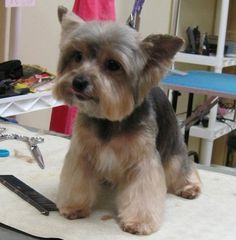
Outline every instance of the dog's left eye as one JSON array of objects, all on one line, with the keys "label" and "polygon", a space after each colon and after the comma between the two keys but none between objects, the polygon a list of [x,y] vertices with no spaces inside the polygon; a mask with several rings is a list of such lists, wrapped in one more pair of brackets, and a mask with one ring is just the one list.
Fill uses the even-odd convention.
[{"label": "dog's left eye", "polygon": [[75,61],[79,63],[80,61],[81,63],[82,57],[82,53],[80,51],[76,51],[74,54],[74,57]]},{"label": "dog's left eye", "polygon": [[111,71],[117,71],[121,69],[121,67],[120,63],[115,60],[111,59],[110,59],[106,61],[105,65],[106,69],[110,70]]}]

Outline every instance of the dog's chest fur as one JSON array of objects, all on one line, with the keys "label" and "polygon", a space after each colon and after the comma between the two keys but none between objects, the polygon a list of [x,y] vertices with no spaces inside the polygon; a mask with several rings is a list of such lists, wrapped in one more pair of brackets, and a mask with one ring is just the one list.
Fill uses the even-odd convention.
[{"label": "dog's chest fur", "polygon": [[82,131],[86,131],[89,136],[89,140],[83,141],[82,144],[85,144],[84,149],[87,149],[87,156],[93,156],[90,160],[93,167],[99,177],[104,178],[109,181],[114,183],[118,181],[129,167],[130,162],[134,162],[129,160],[134,159],[138,160],[140,156],[137,156],[138,149],[144,148],[143,143],[144,139],[140,133],[141,129],[134,131],[130,126],[130,129],[126,129],[118,123],[112,123],[106,120],[93,123],[93,127],[88,127]]},{"label": "dog's chest fur", "polygon": [[110,181],[115,182],[125,174],[127,169],[128,169],[143,159],[150,152],[150,148],[155,149],[155,135],[150,137],[151,132],[148,132],[146,128],[146,122],[144,125],[143,123],[147,116],[147,107],[145,111],[137,110],[133,113],[131,117],[121,122],[112,122],[108,120],[90,118],[85,115],[82,119],[83,124],[80,124],[80,129],[78,130],[80,142],[87,153],[86,154],[89,158],[94,169],[100,177],[105,178]]},{"label": "dog's chest fur", "polygon": [[100,150],[96,159],[95,165],[95,169],[99,176],[100,176],[110,182],[116,182],[116,179],[121,177],[121,167],[122,165],[120,160],[119,162],[119,153],[118,153],[114,150],[112,146],[108,145]]}]

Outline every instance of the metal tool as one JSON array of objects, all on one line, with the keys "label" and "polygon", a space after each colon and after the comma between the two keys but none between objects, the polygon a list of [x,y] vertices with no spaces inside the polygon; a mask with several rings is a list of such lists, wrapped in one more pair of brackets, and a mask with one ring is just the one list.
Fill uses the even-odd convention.
[{"label": "metal tool", "polygon": [[44,140],[44,139],[40,137],[36,137],[34,138],[28,138],[27,141],[28,144],[32,153],[32,154],[36,160],[40,168],[44,169],[45,165],[44,166],[44,161],[41,153],[37,145],[39,143],[43,142]]},{"label": "metal tool", "polygon": [[211,108],[215,106],[218,102],[219,101],[218,97],[213,96],[206,100],[203,104],[198,106],[193,112],[191,116],[186,119],[180,126],[181,128],[185,126],[185,130],[189,130],[189,128],[195,124],[198,121],[202,119],[203,119],[203,117],[209,113]]},{"label": "metal tool", "polygon": [[[9,150],[5,149],[0,149],[0,157],[8,157],[10,153]],[[0,134],[6,130],[5,128],[1,127],[0,128]]]},{"label": "metal tool", "polygon": [[45,140],[41,137],[29,137],[16,134],[3,134],[1,133],[7,129],[4,128],[0,128],[0,141],[7,140],[17,140],[22,141],[27,143],[29,147],[31,152],[34,157],[40,168],[44,169],[45,166],[42,155],[37,145],[39,143],[45,142],[43,141]]},{"label": "metal tool", "polygon": [[0,127],[0,134],[6,130],[6,128],[2,127]]}]

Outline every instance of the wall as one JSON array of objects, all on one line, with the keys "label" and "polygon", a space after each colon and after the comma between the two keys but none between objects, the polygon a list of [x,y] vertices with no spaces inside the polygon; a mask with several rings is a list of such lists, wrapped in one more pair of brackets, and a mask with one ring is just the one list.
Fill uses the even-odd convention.
[{"label": "wall", "polygon": [[[231,40],[235,41],[236,43],[236,23],[235,19],[236,13],[236,2],[235,0],[231,0],[230,3],[229,11],[228,26],[227,37]],[[235,48],[235,52],[236,54],[236,50]]]},{"label": "wall", "polygon": [[[47,68],[50,71],[56,73],[57,60],[59,52],[58,48],[60,32],[60,25],[57,19],[57,9],[58,5],[63,5],[69,9],[71,9],[73,5],[74,0],[52,0],[48,1],[42,0],[36,0],[36,7],[28,7],[22,8],[22,16],[20,45],[20,57],[21,61],[25,64],[37,64]],[[44,129],[48,129],[50,123],[51,109],[30,113],[23,114],[16,117],[18,122],[26,125]]]},{"label": "wall", "polygon": [[[58,46],[60,31],[60,26],[57,20],[57,5],[65,5],[68,9],[72,9],[74,0],[52,0],[48,1],[42,0],[36,0],[36,7],[28,7],[22,8],[22,17],[20,43],[19,41],[20,51],[19,56],[23,63],[28,64],[35,63],[46,67],[55,73],[57,64],[58,50]],[[148,0],[144,5],[142,12],[141,24],[140,31],[144,37],[151,33],[167,33],[169,29],[169,20],[171,4],[171,0]],[[116,0],[116,13],[118,22],[125,23],[133,7],[134,0]],[[0,18],[1,22],[0,27],[0,38],[1,42],[0,51],[0,60],[3,60],[4,44],[4,31],[6,11],[4,7],[4,1],[0,1]]]},{"label": "wall", "polygon": [[[148,0],[144,3],[141,15],[141,20],[140,31],[142,35],[144,37],[151,33],[169,33],[170,17],[172,0]],[[117,21],[124,23],[125,23],[132,10],[133,6],[134,0],[116,0],[116,5]]]},{"label": "wall", "polygon": [[[9,28],[9,24],[10,10],[6,10],[5,7],[4,1],[0,1],[0,62],[4,61],[6,59],[6,55],[7,53],[6,49],[8,50],[8,41],[7,43],[8,37],[7,30],[5,29]],[[5,49],[4,47],[5,45],[6,47]]]},{"label": "wall", "polygon": [[47,67],[51,71],[55,72],[57,63],[58,53],[59,53],[58,49],[60,30],[60,25],[57,19],[57,9],[58,5],[63,5],[71,9],[73,4],[73,0],[52,0],[48,1],[42,0],[36,0],[36,7],[26,7],[22,9],[22,30],[20,46],[21,52],[20,54],[22,62],[29,64],[35,63]]},{"label": "wall", "polygon": [[[4,30],[5,22],[5,13],[3,3],[5,2],[1,1],[3,2],[0,2],[0,14],[1,18],[0,23],[0,41],[1,45],[4,45],[4,36],[5,30],[4,32],[5,28]],[[0,62],[3,61],[4,57],[4,48],[1,48],[0,46]]]},{"label": "wall", "polygon": [[[58,47],[60,27],[57,18],[57,5],[63,5],[72,10],[74,0],[52,0],[45,2],[45,0],[36,0],[36,7],[32,8],[22,8],[22,33],[20,45],[21,52],[20,57],[24,63],[36,63],[45,66],[52,71],[56,71],[58,52]],[[169,26],[169,17],[171,2],[171,0],[148,0],[144,5],[142,13],[142,19],[140,31],[145,36],[151,33],[158,32],[167,33]],[[117,22],[125,23],[131,11],[134,0],[116,0],[116,4]]]},{"label": "wall", "polygon": [[[47,68],[52,72],[56,72],[58,53],[58,47],[60,31],[60,26],[57,19],[57,5],[65,5],[68,9],[72,9],[74,0],[36,0],[36,7],[22,8],[22,22],[20,43],[20,58],[24,64],[38,64]],[[169,25],[171,4],[172,0],[149,0],[145,2],[142,12],[140,31],[143,37],[151,33],[167,33],[169,30]],[[51,110],[45,110],[39,112],[23,114],[16,117],[20,123],[31,126],[48,129],[49,125]],[[117,22],[125,23],[133,7],[134,0],[116,0],[116,4]]]},{"label": "wall", "polygon": [[178,35],[184,37],[187,41],[186,30],[189,26],[193,27],[195,26],[199,26],[199,30],[203,33],[207,31],[208,35],[214,33],[214,21],[216,13],[216,0],[197,0],[199,1],[193,0],[182,0],[181,2],[179,24],[178,31]]}]

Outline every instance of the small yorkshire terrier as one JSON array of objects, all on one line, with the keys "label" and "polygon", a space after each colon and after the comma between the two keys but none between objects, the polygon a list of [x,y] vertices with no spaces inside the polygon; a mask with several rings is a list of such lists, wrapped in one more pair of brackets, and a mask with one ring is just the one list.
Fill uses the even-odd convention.
[{"label": "small yorkshire terrier", "polygon": [[110,182],[117,192],[117,213],[121,228],[125,231],[136,234],[150,234],[158,230],[162,221],[165,202],[166,192],[172,193],[185,198],[192,199],[198,196],[201,190],[201,182],[194,163],[188,159],[187,151],[173,109],[166,96],[157,85],[170,66],[172,59],[183,43],[182,39],[167,35],[151,35],[142,40],[138,32],[128,26],[110,22],[84,22],[77,16],[63,7],[58,7],[58,14],[62,29],[60,45],[60,54],[58,66],[58,74],[54,90],[55,97],[70,105],[78,106],[79,111],[74,128],[70,147],[65,159],[64,165],[61,173],[57,203],[60,213],[69,219],[83,218],[89,215],[94,205],[101,183],[105,181]]}]

